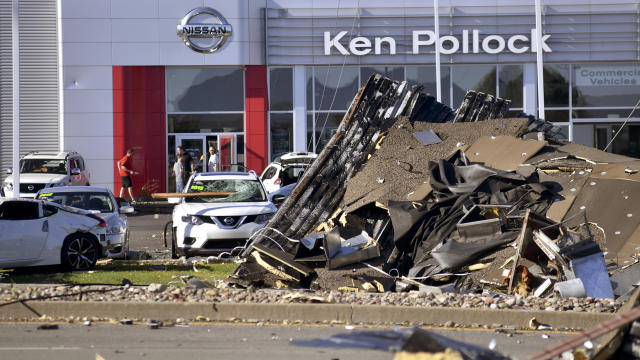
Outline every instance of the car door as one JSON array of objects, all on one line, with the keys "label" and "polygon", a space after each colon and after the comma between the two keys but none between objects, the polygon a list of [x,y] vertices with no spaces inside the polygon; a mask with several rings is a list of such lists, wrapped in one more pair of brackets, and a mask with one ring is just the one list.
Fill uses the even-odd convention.
[{"label": "car door", "polygon": [[0,204],[0,229],[4,230],[0,232],[0,262],[16,260],[23,260],[34,259],[39,257],[47,240],[48,232],[48,219],[41,216],[41,205],[39,202],[14,200],[15,201],[6,201]]}]

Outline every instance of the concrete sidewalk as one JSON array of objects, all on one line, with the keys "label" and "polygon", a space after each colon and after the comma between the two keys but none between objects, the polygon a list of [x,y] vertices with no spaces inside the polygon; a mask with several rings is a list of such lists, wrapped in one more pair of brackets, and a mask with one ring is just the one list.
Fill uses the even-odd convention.
[{"label": "concrete sidewalk", "polygon": [[24,303],[15,303],[7,305],[0,304],[0,320],[9,321],[24,321],[42,318],[67,319],[71,317],[111,319],[150,319],[166,321],[174,321],[180,317],[187,321],[202,320],[212,321],[298,323],[332,323],[386,325],[440,325],[468,327],[479,327],[529,329],[529,321],[535,317],[538,322],[550,326],[554,329],[581,330],[590,328],[617,315],[613,313],[501,310],[424,307],[384,306],[335,304],[271,304],[249,303],[181,303],[127,302],[40,301],[28,301]]}]

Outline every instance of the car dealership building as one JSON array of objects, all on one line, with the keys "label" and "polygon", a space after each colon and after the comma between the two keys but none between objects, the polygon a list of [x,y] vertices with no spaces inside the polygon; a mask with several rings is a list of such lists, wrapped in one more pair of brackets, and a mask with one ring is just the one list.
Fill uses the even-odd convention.
[{"label": "car dealership building", "polygon": [[[640,98],[640,4],[635,0],[540,0],[541,40],[537,45],[535,0],[441,1],[435,13],[434,1],[328,0],[23,0],[19,2],[20,151],[75,150],[82,154],[91,173],[91,184],[120,189],[120,180],[114,164],[130,147],[137,150],[131,166],[141,174],[133,176],[135,193],[173,190],[171,170],[178,144],[205,162],[209,145],[219,149],[223,165],[239,164],[259,172],[277,155],[291,151],[320,151],[332,135],[359,87],[374,73],[420,85],[450,107],[457,108],[468,88],[513,100],[511,114],[538,114],[536,47],[542,50],[544,101],[544,118],[561,127],[563,138],[616,153],[640,157],[640,116],[636,111],[609,146]],[[0,167],[11,167],[12,141],[12,0],[0,0]]]}]

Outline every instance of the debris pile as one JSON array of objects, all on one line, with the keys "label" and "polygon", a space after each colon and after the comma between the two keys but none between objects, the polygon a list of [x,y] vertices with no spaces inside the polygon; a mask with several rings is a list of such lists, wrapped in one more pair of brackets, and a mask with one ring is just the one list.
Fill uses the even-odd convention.
[{"label": "debris pile", "polygon": [[409,290],[471,292],[490,291],[521,295],[605,298],[631,296],[638,273],[637,254],[640,244],[640,194],[640,161],[576,144],[561,142],[552,137],[559,130],[550,124],[530,118],[504,119],[511,101],[470,91],[456,112],[415,88],[377,76],[372,76],[355,97],[338,130],[266,227],[253,236],[242,256],[246,259],[230,280],[240,286],[283,286],[377,292]]}]

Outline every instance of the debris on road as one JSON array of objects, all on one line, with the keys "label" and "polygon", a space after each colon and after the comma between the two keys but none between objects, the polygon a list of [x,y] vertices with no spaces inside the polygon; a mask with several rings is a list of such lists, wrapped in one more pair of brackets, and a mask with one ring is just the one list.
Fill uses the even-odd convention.
[{"label": "debris on road", "polygon": [[611,299],[629,295],[637,285],[631,280],[612,283],[611,276],[632,279],[640,269],[637,264],[640,245],[640,194],[640,160],[557,140],[558,127],[532,117],[505,119],[510,101],[470,90],[457,112],[402,82],[395,82],[377,75],[370,78],[355,97],[337,131],[266,226],[254,234],[242,255],[244,261],[228,281],[237,286],[291,287],[362,292],[404,291],[498,293],[545,298],[570,297]]},{"label": "debris on road", "polygon": [[487,349],[477,346],[457,341],[431,331],[415,328],[404,329],[396,328],[391,330],[363,331],[353,331],[334,335],[330,337],[310,340],[293,340],[291,344],[298,346],[337,348],[350,348],[378,350],[395,352],[394,359],[475,359],[479,360],[486,359],[510,359],[494,350],[496,340],[492,341],[493,346],[489,346]]}]

